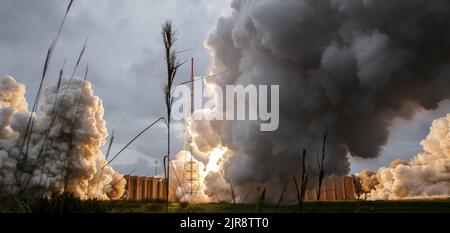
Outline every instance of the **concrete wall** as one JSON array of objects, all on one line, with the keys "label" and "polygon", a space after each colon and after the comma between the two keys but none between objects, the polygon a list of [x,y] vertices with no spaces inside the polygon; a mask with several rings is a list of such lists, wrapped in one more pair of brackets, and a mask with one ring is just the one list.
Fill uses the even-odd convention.
[{"label": "concrete wall", "polygon": [[[166,200],[166,189],[167,183],[166,179],[157,177],[132,176],[124,176],[127,183],[126,187],[127,195],[127,200],[147,200],[162,201]],[[175,201],[175,189],[171,186],[169,189],[169,201]]]},{"label": "concrete wall", "polygon": [[344,179],[345,195],[347,200],[352,200],[356,199],[355,194],[354,178],[350,176],[350,177],[348,176],[344,177]]},{"label": "concrete wall", "polygon": [[[127,183],[126,187],[127,189],[127,200],[147,200],[164,201],[166,197],[166,188],[167,182],[164,178],[155,177],[125,176]],[[352,176],[329,176],[329,177],[325,177],[322,183],[320,196],[320,200],[328,201],[339,200],[355,200],[355,194],[354,181]],[[305,191],[305,200],[312,201],[317,201],[317,184],[316,187],[312,187]],[[169,194],[169,201],[176,201],[175,188],[170,185]],[[310,184],[314,183],[318,183],[317,177],[316,179],[311,179]]]},{"label": "concrete wall", "polygon": [[325,195],[326,200],[336,200],[336,188],[335,186],[334,177],[332,176],[328,177],[327,177],[324,179]]},{"label": "concrete wall", "polygon": [[[355,191],[353,177],[349,176],[328,176],[323,179],[321,189],[320,196],[320,200],[328,201],[341,200],[352,200],[356,199],[355,196]],[[311,179],[311,185],[313,182],[316,186],[311,187],[306,190],[305,196],[305,200],[310,201],[317,201],[318,179]]]},{"label": "concrete wall", "polygon": [[338,176],[334,176],[334,180],[336,195],[336,200],[344,200],[346,199],[345,192],[344,181],[344,177]]}]

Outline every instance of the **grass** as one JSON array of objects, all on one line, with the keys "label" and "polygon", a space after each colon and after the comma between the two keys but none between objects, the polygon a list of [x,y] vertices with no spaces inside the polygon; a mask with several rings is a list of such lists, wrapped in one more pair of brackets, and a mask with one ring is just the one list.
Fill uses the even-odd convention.
[{"label": "grass", "polygon": [[5,196],[0,199],[0,212],[7,213],[103,213],[109,211],[108,206],[101,202],[96,200],[81,200],[71,193],[65,193],[61,194],[54,194],[49,198],[44,198],[27,195],[16,196],[12,197]]},{"label": "grass", "polygon": [[[142,201],[130,201],[120,200],[110,201],[88,200],[81,200],[70,193],[66,193],[61,195],[54,195],[50,198],[40,198],[25,196],[10,198],[4,197],[0,198],[0,213],[109,213],[166,213],[166,202]],[[391,201],[324,201],[318,202],[305,201],[303,204],[303,213],[450,213],[450,199],[437,199],[433,200],[413,200]],[[266,213],[298,213],[298,205],[284,205],[280,206],[274,205],[266,205],[262,208],[256,204],[220,203],[186,204],[188,203],[170,203],[168,207],[168,213],[253,213],[257,212]]]}]

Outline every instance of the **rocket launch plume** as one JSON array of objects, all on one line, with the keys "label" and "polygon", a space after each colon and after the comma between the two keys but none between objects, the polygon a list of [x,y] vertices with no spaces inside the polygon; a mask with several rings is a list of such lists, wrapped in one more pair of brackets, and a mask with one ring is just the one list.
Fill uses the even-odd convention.
[{"label": "rocket launch plume", "polygon": [[[205,120],[196,120],[188,119],[187,124],[187,129],[194,139],[191,144],[193,155],[187,150],[182,150],[177,153],[176,159],[171,162],[175,175],[171,175],[171,182],[177,186],[177,191],[176,195],[180,201],[185,201],[198,203],[207,202],[215,202],[230,201],[231,193],[230,184],[224,178],[224,173],[223,166],[232,154],[232,151],[220,144],[219,138],[208,137],[204,137],[207,132],[207,126],[212,122]],[[186,180],[187,172],[188,169],[195,169],[195,177],[188,177],[196,179],[193,183]],[[198,138],[205,140],[209,140],[218,142],[212,148],[210,144],[200,142]],[[193,114],[202,114],[206,115],[212,113],[206,110],[200,109]],[[191,156],[193,156],[193,161],[195,165],[192,167],[186,167],[187,161],[191,161]]]},{"label": "rocket launch plume", "polygon": [[[94,95],[90,82],[76,79],[71,80],[63,79],[60,85],[51,86],[45,90],[44,99],[37,112],[33,113],[27,111],[27,103],[24,96],[25,86],[16,82],[11,76],[5,76],[0,82],[0,185],[10,192],[17,192],[23,190],[39,195],[48,195],[54,192],[68,191],[83,199],[91,198],[106,199],[120,198],[124,192],[125,180],[108,165],[101,171],[106,162],[101,150],[107,136],[107,131],[103,117],[104,110],[101,100]],[[32,170],[23,169],[20,164],[24,159],[24,155],[20,151],[30,114],[34,119],[34,128],[30,136],[30,143],[25,163],[34,165]]]},{"label": "rocket launch plume", "polygon": [[[450,74],[450,2],[446,0],[394,0],[328,0],[324,1],[306,0],[234,0],[231,5],[233,9],[231,16],[219,18],[216,29],[204,43],[214,59],[212,73],[228,70],[220,79],[211,79],[206,82],[223,88],[227,85],[280,85],[280,125],[276,132],[259,132],[257,121],[200,121],[189,126],[198,134],[192,139],[200,154],[207,154],[219,147],[228,148],[233,153],[220,169],[223,173],[225,181],[237,185],[249,182],[283,181],[302,166],[297,163],[302,147],[313,154],[325,130],[329,133],[324,169],[327,174],[346,174],[350,171],[348,157],[373,158],[378,156],[389,135],[389,126],[394,118],[410,119],[418,107],[429,110],[437,108],[439,102],[449,98]],[[415,191],[401,194],[388,187],[389,181],[396,183],[397,177],[413,171],[425,175],[435,174],[428,166],[413,166],[432,159],[437,164],[445,162],[435,156],[443,155],[443,151],[437,153],[430,138],[424,143],[427,156],[421,155],[407,165],[401,163],[392,168],[376,173],[384,188],[372,193],[373,198],[388,192],[400,196],[426,193],[443,194],[435,184],[430,190]],[[318,174],[315,158],[307,160],[308,171]],[[207,165],[208,156],[202,162]]]},{"label": "rocket launch plume", "polygon": [[[450,0],[281,0],[234,0],[231,5],[233,10],[231,16],[218,18],[216,30],[204,41],[214,60],[211,73],[223,73],[220,78],[204,80],[209,85],[224,89],[226,85],[280,85],[279,129],[271,133],[259,131],[260,121],[199,120],[191,122],[188,127],[192,134],[193,156],[198,163],[201,190],[199,200],[229,200],[230,185],[237,186],[247,183],[281,182],[300,169],[299,158],[303,147],[308,151],[307,167],[312,176],[317,175],[317,165],[314,157],[316,146],[320,144],[324,130],[328,132],[324,169],[327,174],[346,175],[350,169],[348,157],[373,158],[378,156],[389,135],[389,128],[394,118],[410,119],[419,108],[429,110],[437,108],[440,102],[450,98],[450,30]],[[107,166],[101,174],[100,169],[106,162],[99,148],[104,144],[107,133],[105,126],[101,101],[94,95],[88,82],[63,80],[59,89],[53,85],[44,92],[44,101],[35,113],[28,112],[24,95],[24,87],[8,76],[0,82],[0,180],[2,185],[16,185],[10,190],[18,190],[27,182],[30,189],[44,188],[49,191],[60,191],[64,188],[83,198],[116,198],[122,195],[124,183],[120,175]],[[437,173],[445,168],[445,120],[438,120],[433,126],[429,137],[422,143],[425,151],[409,162],[396,161],[391,168],[380,169],[376,174],[367,173],[368,189],[372,189],[371,198],[399,198],[427,195],[444,195],[443,182],[446,172]],[[40,165],[31,171],[21,171],[20,162],[23,156],[19,151],[30,114],[34,117],[35,125],[31,134],[27,162]],[[57,102],[61,102],[61,107],[42,153],[40,151]],[[409,176],[413,174],[428,190],[420,190],[401,176]],[[172,165],[181,170],[179,162],[191,156],[182,150]],[[63,100],[61,92],[68,86],[67,94]],[[82,90],[83,102],[77,104]],[[197,110],[205,115],[209,111]]]}]

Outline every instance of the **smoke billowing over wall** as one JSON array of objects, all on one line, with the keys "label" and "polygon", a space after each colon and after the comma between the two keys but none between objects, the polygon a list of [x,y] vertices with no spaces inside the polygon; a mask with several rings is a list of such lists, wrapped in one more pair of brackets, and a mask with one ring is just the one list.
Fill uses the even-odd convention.
[{"label": "smoke billowing over wall", "polygon": [[368,198],[373,199],[393,199],[416,198],[443,197],[448,197],[450,194],[450,115],[434,120],[427,137],[421,143],[423,151],[415,156],[410,162],[394,160],[389,167],[383,167],[378,170],[376,174],[372,174],[365,172],[361,174],[363,187],[368,187]]},{"label": "smoke billowing over wall", "polygon": [[235,0],[231,5],[233,9],[232,15],[218,20],[217,27],[205,43],[214,58],[213,73],[229,70],[223,77],[209,81],[221,86],[231,84],[280,84],[280,126],[276,132],[259,132],[259,122],[239,121],[215,121],[201,124],[201,128],[207,128],[208,135],[193,137],[200,149],[217,147],[219,143],[232,149],[235,153],[225,165],[225,177],[235,184],[273,180],[285,177],[300,167],[299,161],[301,148],[306,147],[311,156],[308,161],[310,170],[316,169],[315,147],[320,141],[325,130],[329,133],[325,173],[344,174],[349,172],[348,155],[364,158],[376,158],[389,136],[388,128],[394,117],[411,118],[417,108],[435,109],[439,102],[450,97],[449,87],[450,83],[450,9],[448,0],[400,0],[396,1],[382,0],[330,0],[326,1],[306,0]]},{"label": "smoke billowing over wall", "polygon": [[[106,162],[101,150],[107,136],[107,131],[103,117],[104,110],[101,100],[94,95],[90,83],[75,79],[71,81],[63,79],[59,86],[55,85],[47,88],[37,112],[33,114],[27,110],[27,103],[24,97],[25,86],[16,82],[11,76],[5,76],[0,82],[0,185],[8,192],[14,193],[22,191],[38,195],[48,195],[54,192],[68,191],[83,199],[91,198],[106,199],[120,198],[124,193],[125,180],[109,166],[104,167]],[[25,147],[22,147],[30,113],[34,118],[34,125],[32,133],[28,134]]]}]

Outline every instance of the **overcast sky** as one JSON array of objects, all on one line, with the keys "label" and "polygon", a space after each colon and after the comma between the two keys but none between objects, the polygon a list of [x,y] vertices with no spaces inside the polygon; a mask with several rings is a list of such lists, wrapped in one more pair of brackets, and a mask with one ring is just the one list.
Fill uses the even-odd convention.
[{"label": "overcast sky", "polygon": [[[196,47],[197,49],[181,54],[181,59],[187,59],[194,55],[196,62],[196,71],[198,75],[209,73],[212,59],[202,44],[209,34],[214,30],[217,18],[231,14],[230,0],[198,0],[194,1],[168,0],[138,0],[118,1],[96,0],[75,0],[56,50],[46,84],[56,82],[58,71],[66,61],[65,71],[70,73],[85,39],[89,38],[87,52],[79,71],[81,75],[88,61],[90,72],[88,79],[92,82],[95,94],[102,98],[105,109],[105,117],[109,131],[116,129],[116,143],[113,147],[113,153],[118,151],[126,142],[147,125],[164,114],[162,87],[165,71],[160,32],[162,23],[169,18],[173,20],[178,30],[178,41],[177,48],[181,50]],[[0,5],[0,76],[8,74],[27,86],[27,99],[30,104],[36,92],[46,52],[62,18],[68,1],[46,0],[35,1],[29,0],[1,0]],[[395,158],[409,159],[420,150],[419,142],[426,136],[432,119],[445,115],[450,109],[450,102],[441,103],[440,109],[430,112],[419,112],[412,121],[395,120],[391,129],[390,139],[381,156],[373,160],[352,159],[352,172],[356,172],[363,168],[376,169],[381,165],[385,165]],[[138,168],[137,173],[143,175],[154,172],[153,164],[155,160],[161,161],[166,147],[165,129],[160,124],[138,140],[112,165],[121,172],[127,173],[134,168]],[[182,131],[182,125],[175,126],[172,151],[178,151],[181,147],[183,139],[178,136]],[[179,71],[177,79],[181,81],[189,79],[189,71],[186,67]]]}]

